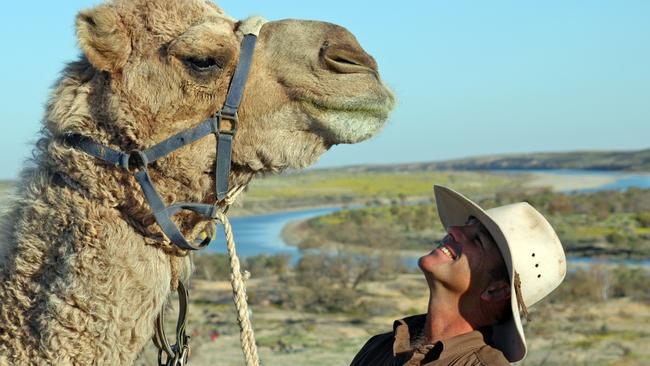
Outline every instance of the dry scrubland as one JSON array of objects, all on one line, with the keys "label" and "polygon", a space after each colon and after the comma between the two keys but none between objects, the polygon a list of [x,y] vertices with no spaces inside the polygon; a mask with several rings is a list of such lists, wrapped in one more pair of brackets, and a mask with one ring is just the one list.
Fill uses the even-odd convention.
[{"label": "dry scrubland", "polygon": [[[271,288],[277,291],[286,291],[286,282],[277,276],[252,279],[249,284],[249,292],[254,299],[252,308],[254,325],[262,359],[265,365],[347,365],[370,335],[389,330],[394,318],[422,312],[426,309],[427,289],[420,273],[403,273],[388,279],[364,282],[358,287],[356,296],[349,301],[358,304],[369,303],[372,307],[344,312],[319,313],[280,304],[259,297]],[[556,292],[551,299],[530,309],[532,321],[525,326],[531,352],[521,365],[647,365],[650,355],[647,345],[650,340],[650,307],[648,296],[630,289],[625,296],[616,296],[616,291],[592,279],[611,274],[615,270],[603,266],[580,270],[570,277],[564,290]],[[234,311],[231,305],[229,282],[197,280],[193,283],[189,330],[194,333],[191,365],[243,365]],[[144,365],[154,365],[154,350],[148,349],[140,362]],[[214,341],[209,337],[216,331],[220,334]],[[643,277],[647,286],[650,275],[646,272]]]}]

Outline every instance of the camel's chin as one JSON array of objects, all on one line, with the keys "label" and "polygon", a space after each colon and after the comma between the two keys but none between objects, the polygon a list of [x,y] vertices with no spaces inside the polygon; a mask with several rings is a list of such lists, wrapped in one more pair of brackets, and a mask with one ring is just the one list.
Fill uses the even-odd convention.
[{"label": "camel's chin", "polygon": [[330,136],[329,140],[336,144],[352,144],[360,142],[370,138],[377,134],[383,127],[386,121],[386,117],[382,117],[366,115],[358,115],[355,113],[350,113],[349,115],[337,113],[324,121],[324,126],[328,131]]},{"label": "camel's chin", "polygon": [[377,134],[384,126],[388,118],[389,109],[371,108],[347,109],[341,109],[327,108],[311,103],[303,103],[303,107],[305,111],[311,118],[324,135],[325,140],[333,144],[354,144],[365,140]]}]

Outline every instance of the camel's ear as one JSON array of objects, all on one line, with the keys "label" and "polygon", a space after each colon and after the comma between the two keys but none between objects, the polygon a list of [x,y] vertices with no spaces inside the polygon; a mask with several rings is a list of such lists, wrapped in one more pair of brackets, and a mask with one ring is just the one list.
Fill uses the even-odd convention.
[{"label": "camel's ear", "polygon": [[131,52],[131,45],[126,31],[121,23],[117,14],[111,6],[107,5],[100,5],[92,9],[81,11],[78,15],[76,21],[76,26],[78,41],[81,48],[90,62],[99,70],[113,72],[120,70],[125,64]]}]

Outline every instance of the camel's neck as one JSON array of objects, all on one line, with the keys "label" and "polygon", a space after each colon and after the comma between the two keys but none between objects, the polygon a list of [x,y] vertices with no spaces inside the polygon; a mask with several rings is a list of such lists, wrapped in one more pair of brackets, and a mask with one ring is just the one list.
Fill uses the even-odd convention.
[{"label": "camel's neck", "polygon": [[2,237],[2,282],[0,286],[0,363],[87,364],[106,363],[129,364],[151,337],[153,322],[170,290],[170,270],[168,257],[155,247],[146,245],[143,239],[121,216],[119,211],[93,202],[71,188],[54,184],[49,173],[37,167],[22,183],[24,187],[10,214],[4,218]]},{"label": "camel's neck", "polygon": [[[170,291],[171,273],[169,256],[151,243],[152,237],[145,237],[132,221],[147,215],[141,197],[127,176],[113,174],[90,158],[57,143],[56,134],[65,128],[86,129],[92,114],[88,99],[93,97],[93,77],[80,70],[76,78],[64,77],[54,91],[55,97],[48,107],[44,136],[37,145],[34,167],[24,172],[16,198],[3,216],[0,236],[0,364],[130,364],[151,338],[154,321]],[[70,67],[84,68],[81,64]]]}]

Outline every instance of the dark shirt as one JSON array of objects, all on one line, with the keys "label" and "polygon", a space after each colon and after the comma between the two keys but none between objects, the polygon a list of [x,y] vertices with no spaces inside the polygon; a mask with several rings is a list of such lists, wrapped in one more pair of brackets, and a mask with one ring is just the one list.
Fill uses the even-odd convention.
[{"label": "dark shirt", "polygon": [[444,365],[463,366],[505,366],[510,365],[502,352],[486,344],[482,332],[474,331],[430,344],[425,344],[418,346],[417,338],[422,337],[426,314],[422,314],[395,321],[393,327],[393,332],[376,335],[369,339],[355,357],[350,366],[440,366]]}]

